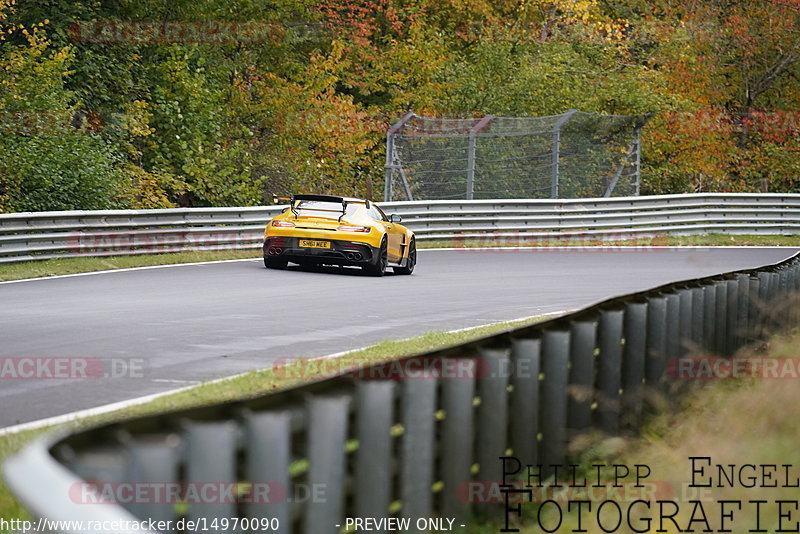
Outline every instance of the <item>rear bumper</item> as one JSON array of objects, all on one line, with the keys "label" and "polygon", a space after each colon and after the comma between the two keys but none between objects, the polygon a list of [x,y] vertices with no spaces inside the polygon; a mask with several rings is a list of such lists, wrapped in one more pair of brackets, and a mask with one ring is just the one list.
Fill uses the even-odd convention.
[{"label": "rear bumper", "polygon": [[361,242],[329,239],[321,240],[330,243],[330,248],[317,248],[301,247],[299,243],[301,238],[278,236],[270,236],[265,239],[263,246],[264,257],[279,259],[297,263],[309,263],[363,266],[372,263],[380,251],[372,246]]}]

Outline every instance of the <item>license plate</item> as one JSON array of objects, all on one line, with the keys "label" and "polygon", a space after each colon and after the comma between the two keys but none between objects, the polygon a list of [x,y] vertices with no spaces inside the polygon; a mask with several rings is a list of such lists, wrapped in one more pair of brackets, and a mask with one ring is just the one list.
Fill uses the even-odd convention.
[{"label": "license plate", "polygon": [[318,248],[331,249],[331,244],[327,241],[305,240],[300,240],[300,246],[307,248]]}]

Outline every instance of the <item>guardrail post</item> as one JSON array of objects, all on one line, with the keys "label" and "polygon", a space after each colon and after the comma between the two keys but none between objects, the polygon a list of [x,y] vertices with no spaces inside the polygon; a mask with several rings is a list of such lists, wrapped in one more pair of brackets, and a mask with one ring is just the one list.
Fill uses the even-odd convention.
[{"label": "guardrail post", "polygon": [[781,300],[782,272],[769,272],[770,281],[769,302],[767,311],[769,331],[769,335],[779,330],[782,322],[781,317],[782,309],[784,304]]},{"label": "guardrail post", "polygon": [[751,292],[750,291],[750,276],[747,274],[737,274],[738,288],[738,302],[737,325],[737,350],[741,348],[749,342],[750,338],[750,331],[752,327],[750,320]]},{"label": "guardrail post", "polygon": [[800,270],[800,264],[794,262],[789,267],[789,287],[788,291],[789,295],[789,314],[791,318],[790,326],[800,325],[800,275],[798,275],[798,270]]},{"label": "guardrail post", "polygon": [[791,319],[790,327],[800,324],[800,276],[797,271],[800,270],[800,264],[795,262],[789,266],[789,279],[788,283],[789,305],[789,312]]},{"label": "guardrail post", "polygon": [[715,300],[716,304],[715,315],[715,340],[713,346],[713,350],[718,354],[727,356],[730,354],[726,352],[727,335],[727,323],[728,315],[727,311],[728,301],[728,294],[727,296],[728,285],[726,280],[722,280],[715,282]]},{"label": "guardrail post", "polygon": [[[648,299],[647,318],[645,373],[645,405],[653,411],[662,404],[664,373],[668,351],[668,332],[670,328],[668,312],[668,302],[669,296],[656,296]],[[677,306],[677,296],[673,297]]]},{"label": "guardrail post", "polygon": [[694,297],[693,290],[689,288],[682,288],[678,290],[679,302],[679,330],[678,334],[679,350],[678,357],[682,357],[689,353],[693,340],[693,301]]},{"label": "guardrail post", "polygon": [[666,343],[666,357],[664,363],[665,367],[668,364],[670,359],[679,357],[682,351],[681,332],[681,301],[679,293],[669,293],[666,295],[667,303],[667,311],[666,334],[667,338]]},{"label": "guardrail post", "polygon": [[703,347],[706,352],[716,352],[715,344],[716,340],[716,286],[713,284],[707,284],[703,286],[704,301],[703,320]]},{"label": "guardrail post", "polygon": [[776,292],[776,307],[775,320],[777,328],[783,330],[791,324],[790,305],[789,278],[789,269],[784,267],[777,273],[778,281]]},{"label": "guardrail post", "polygon": [[704,314],[705,310],[704,297],[704,287],[692,287],[692,318],[691,333],[692,351],[695,352],[704,347],[704,327],[705,319]]},{"label": "guardrail post", "polygon": [[538,436],[540,428],[540,369],[541,339],[513,339],[512,344],[511,362],[513,366],[513,373],[511,379],[513,390],[511,396],[511,411],[514,415],[514,422],[511,426],[510,431],[511,445],[515,456],[525,465],[538,465],[539,461],[539,449]]},{"label": "guardrail post", "polygon": [[[213,422],[187,421],[183,424],[186,429],[185,436],[187,448],[187,468],[186,475],[187,483],[199,486],[206,483],[223,484],[234,484],[238,482],[236,475],[236,452],[237,426],[231,421]],[[226,518],[235,516],[235,503],[220,499],[219,502],[190,503],[187,514],[188,518],[195,521],[203,519]]]},{"label": "guardrail post", "polygon": [[[249,412],[243,413],[246,441],[246,461],[245,470],[248,480],[253,484],[267,484],[269,489],[266,502],[259,498],[246,505],[246,514],[248,518],[274,518],[279,522],[282,533],[289,534],[293,531],[291,508],[292,487],[289,470],[289,466],[292,460],[291,449],[291,414],[287,409],[254,413]],[[275,494],[283,491],[283,496]]]},{"label": "guardrail post", "polygon": [[[442,381],[442,408],[446,414],[442,426],[442,439],[440,453],[442,479],[444,486],[441,501],[441,516],[454,518],[458,521],[468,519],[470,515],[470,504],[465,496],[470,494],[463,489],[471,480],[471,467],[473,463],[474,421],[473,400],[475,396],[475,378],[483,367],[477,358],[445,358],[442,365],[448,369],[456,366],[467,374],[456,379],[446,379]],[[486,491],[486,485],[480,488]]]},{"label": "guardrail post", "polygon": [[739,347],[739,334],[740,326],[738,321],[739,317],[739,301],[740,297],[738,280],[734,279],[729,279],[725,281],[727,288],[726,292],[727,296],[727,309],[726,332],[726,339],[724,349],[724,354],[732,357]]},{"label": "guardrail post", "polygon": [[597,343],[597,320],[571,322],[569,385],[568,389],[569,401],[567,409],[568,421],[568,440],[590,431],[592,422],[592,405],[594,398],[595,368],[595,350]]},{"label": "guardrail post", "polygon": [[[109,446],[94,447],[87,451],[82,451],[70,459],[66,464],[78,477],[88,482],[87,490],[92,487],[92,482],[103,484],[112,484],[125,481],[125,477],[129,472],[127,453],[120,448]],[[74,498],[70,499],[74,503]],[[77,504],[86,504],[82,502]]]},{"label": "guardrail post", "polygon": [[621,428],[632,433],[638,431],[641,421],[643,397],[643,382],[645,375],[645,366],[647,319],[648,305],[643,302],[631,302],[626,304],[624,316],[624,336],[625,340],[621,370],[622,376],[621,418],[620,423]]},{"label": "guardrail post", "polygon": [[749,288],[750,291],[748,309],[748,322],[750,339],[753,341],[760,341],[763,328],[763,307],[761,299],[762,293],[762,284],[760,279],[757,275],[750,277]]},{"label": "guardrail post", "polygon": [[760,324],[759,322],[758,338],[763,339],[768,336],[771,325],[772,314],[773,278],[772,274],[768,272],[759,272],[757,276],[759,281],[758,304]]},{"label": "guardrail post", "polygon": [[[178,465],[180,458],[181,438],[176,434],[172,433],[167,435],[159,434],[144,436],[125,440],[130,460],[126,481],[136,485],[160,484],[178,481]],[[174,521],[176,517],[175,504],[165,499],[159,500],[138,502],[127,507],[134,516],[151,519],[158,522]]]},{"label": "guardrail post", "polygon": [[553,474],[556,466],[561,466],[565,464],[567,437],[566,433],[567,411],[567,393],[569,357],[569,331],[547,330],[543,334],[542,367],[544,378],[542,385],[541,425],[542,433],[542,455],[541,459],[543,479]]},{"label": "guardrail post", "polygon": [[[489,372],[478,381],[478,390],[481,401],[477,416],[477,427],[476,454],[480,469],[480,479],[489,484],[502,479],[502,466],[499,458],[505,455],[507,447],[506,439],[508,432],[508,410],[509,356],[508,350],[490,349],[482,349],[480,355],[482,366]],[[501,511],[500,507],[495,504],[483,503],[476,503],[475,509],[484,516],[492,516]]]},{"label": "guardrail post", "polygon": [[306,505],[304,530],[306,534],[338,534],[341,529],[337,526],[343,519],[345,476],[345,445],[348,433],[348,418],[351,399],[349,395],[337,394],[310,396],[307,401],[307,444],[309,468],[307,478],[312,499],[317,487],[325,493],[320,503],[313,500]]},{"label": "guardrail post", "polygon": [[602,310],[600,316],[598,339],[598,343],[600,351],[597,361],[597,385],[596,389],[597,403],[595,414],[597,428],[608,435],[617,435],[619,431],[620,402],[619,393],[621,386],[621,372],[623,321],[623,310]]},{"label": "guardrail post", "polygon": [[356,429],[359,446],[356,456],[355,469],[355,516],[360,517],[382,517],[387,515],[391,501],[391,474],[387,466],[392,464],[392,446],[391,427],[394,420],[394,398],[395,384],[390,381],[359,380],[356,384]]},{"label": "guardrail post", "polygon": [[403,506],[401,511],[402,517],[409,518],[414,522],[419,518],[431,516],[432,506],[431,488],[433,483],[434,441],[437,381],[437,377],[428,377],[424,378],[410,378],[404,381],[402,397],[402,422],[404,429],[401,446],[400,468],[400,494]]}]

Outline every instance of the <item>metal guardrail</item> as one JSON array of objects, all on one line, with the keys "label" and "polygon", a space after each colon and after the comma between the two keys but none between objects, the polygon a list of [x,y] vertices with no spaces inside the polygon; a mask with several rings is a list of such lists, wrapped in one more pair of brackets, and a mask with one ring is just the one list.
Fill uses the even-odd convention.
[{"label": "metal guardrail", "polygon": [[[384,210],[402,215],[404,224],[416,233],[418,241],[452,241],[456,247],[465,240],[515,240],[600,239],[631,239],[664,235],[687,235],[713,232],[739,234],[792,234],[800,232],[800,194],[691,194],[679,195],[561,200],[504,200],[396,202],[382,204]],[[255,249],[261,247],[264,225],[283,208],[281,206],[236,208],[187,208],[183,209],[24,213],[0,214],[0,263],[68,257],[164,253],[190,250]]]},{"label": "metal guardrail", "polygon": [[[463,484],[502,481],[500,458],[509,452],[528,465],[568,465],[568,442],[582,434],[599,431],[609,435],[636,432],[647,412],[657,409],[670,384],[664,369],[677,358],[698,354],[729,355],[785,325],[798,325],[797,301],[800,288],[800,254],[774,265],[669,284],[647,291],[612,299],[540,324],[516,329],[450,348],[397,360],[392,367],[373,365],[254,399],[148,417],[38,441],[5,463],[5,476],[12,491],[36,516],[56,520],[145,518],[160,521],[275,518],[282,533],[335,534],[346,517],[454,518],[462,523],[475,514],[492,514],[499,505],[464,499]],[[168,502],[132,499],[128,504],[85,504],[87,488],[172,484],[180,488],[213,482],[249,489],[237,501],[197,502],[179,508]],[[251,489],[257,486],[271,490],[271,499],[252,499]],[[393,375],[385,373],[395,370],[427,369],[427,373]],[[297,498],[299,488],[311,489],[311,499]],[[59,532],[77,534],[77,529],[63,528]]]}]

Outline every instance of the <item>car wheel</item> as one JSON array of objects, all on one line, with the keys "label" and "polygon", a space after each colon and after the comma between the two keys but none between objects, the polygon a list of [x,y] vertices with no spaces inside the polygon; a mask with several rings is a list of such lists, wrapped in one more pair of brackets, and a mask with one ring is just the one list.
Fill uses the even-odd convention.
[{"label": "car wheel", "polygon": [[266,268],[273,269],[286,269],[288,261],[283,259],[266,256],[264,256],[264,263]]},{"label": "car wheel", "polygon": [[371,263],[363,267],[364,271],[371,276],[383,276],[388,263],[387,244],[386,240],[384,239],[381,244],[379,252],[374,263]]},{"label": "car wheel", "polygon": [[416,249],[415,238],[412,236],[409,248],[407,261],[405,267],[393,267],[394,273],[404,275],[410,275],[414,270],[417,258],[417,253]]}]

